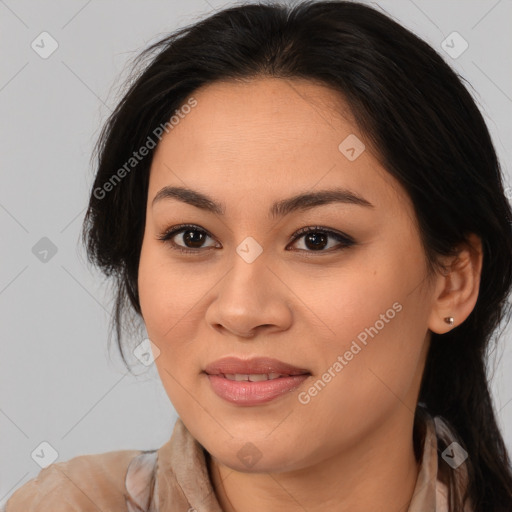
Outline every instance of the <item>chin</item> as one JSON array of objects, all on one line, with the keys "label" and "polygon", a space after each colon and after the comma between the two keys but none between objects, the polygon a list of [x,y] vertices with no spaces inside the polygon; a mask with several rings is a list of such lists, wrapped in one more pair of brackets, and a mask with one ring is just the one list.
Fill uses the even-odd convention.
[{"label": "chin", "polygon": [[[304,460],[304,454],[299,454],[296,446],[286,447],[269,439],[253,443],[249,441],[245,442],[235,441],[214,448],[213,451],[208,450],[215,458],[219,462],[225,466],[238,472],[249,473],[277,473],[301,469],[306,464]],[[296,460],[296,455],[301,455],[300,460]],[[276,449],[279,445],[280,449]]]},{"label": "chin", "polygon": [[270,473],[278,473],[286,471],[290,471],[298,468],[290,466],[290,462],[289,457],[284,456],[282,457],[273,457],[270,461],[263,456],[258,460],[253,463],[251,462],[241,462],[237,456],[234,457],[230,454],[226,457],[216,459],[230,469],[238,472],[251,474]]}]

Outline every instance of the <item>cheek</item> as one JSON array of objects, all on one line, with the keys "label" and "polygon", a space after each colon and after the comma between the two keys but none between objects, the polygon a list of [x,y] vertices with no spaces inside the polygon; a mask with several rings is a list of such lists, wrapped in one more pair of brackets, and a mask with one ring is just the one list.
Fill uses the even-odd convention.
[{"label": "cheek", "polygon": [[192,369],[188,363],[192,354],[190,349],[191,329],[200,324],[197,317],[199,309],[193,307],[201,296],[200,290],[196,290],[186,273],[170,264],[161,248],[144,242],[142,247],[138,273],[138,283],[141,311],[149,338],[160,350],[155,362],[162,384],[174,408],[181,413],[190,407],[190,395],[183,390],[192,389],[196,368]]},{"label": "cheek", "polygon": [[[401,310],[384,308],[383,312],[388,323],[373,315],[351,321],[351,328],[354,336],[340,336],[337,346],[332,344],[322,356],[324,363],[323,367],[298,399],[299,409],[310,424],[309,428],[313,431],[321,431],[326,428],[326,423],[331,425],[333,431],[339,431],[348,447],[362,437],[378,428],[396,411],[408,407],[414,411],[411,395],[412,386],[416,379],[421,348],[421,336],[408,326],[409,320],[405,315],[407,304]],[[317,344],[318,353],[325,348]],[[304,438],[304,443],[311,442]]]},{"label": "cheek", "polygon": [[159,247],[149,243],[143,245],[139,264],[138,279],[139,296],[142,314],[149,335],[153,337],[155,342],[161,343],[167,339],[180,339],[180,333],[192,322],[197,322],[197,316],[199,309],[195,308],[204,292],[200,280],[191,278],[190,272],[184,272],[181,266],[174,264],[170,265],[170,258],[166,258],[166,251]]},{"label": "cheek", "polygon": [[[384,320],[393,319],[400,304],[393,309],[393,304],[402,300],[403,294],[403,280],[396,277],[404,270],[393,254],[386,252],[386,247],[372,253],[361,251],[350,256],[339,268],[309,276],[305,273],[295,275],[289,279],[293,284],[293,291],[303,304],[303,314],[298,317],[306,318],[317,334],[314,338],[321,339],[322,353],[328,347],[338,350],[347,350],[352,340],[360,334],[363,342],[365,336],[364,331],[378,322],[378,331],[387,329],[388,323],[384,323],[380,316],[384,314]],[[377,258],[373,253],[378,253]]]},{"label": "cheek", "polygon": [[307,295],[309,304],[314,305],[314,315],[308,314],[319,327],[314,332],[322,332],[322,336],[314,336],[316,353],[323,362],[312,386],[302,398],[311,409],[311,417],[325,417],[326,410],[344,424],[351,424],[355,433],[359,422],[367,423],[382,417],[393,408],[409,401],[411,391],[421,369],[421,358],[424,345],[428,312],[421,295],[422,266],[406,265],[398,253],[386,255],[382,252],[380,262],[364,263],[364,271],[357,271],[353,268],[334,279],[317,282]]}]

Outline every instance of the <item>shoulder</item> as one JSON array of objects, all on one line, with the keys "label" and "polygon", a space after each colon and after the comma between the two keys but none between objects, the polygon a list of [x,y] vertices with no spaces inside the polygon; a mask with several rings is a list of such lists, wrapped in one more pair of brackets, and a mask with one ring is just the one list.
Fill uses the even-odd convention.
[{"label": "shoulder", "polygon": [[54,463],[41,470],[38,475],[15,491],[4,506],[3,512],[59,512],[111,510],[126,510],[126,495],[125,480],[128,467],[133,459],[144,452],[140,450],[120,450],[103,453],[77,456],[67,461]]}]

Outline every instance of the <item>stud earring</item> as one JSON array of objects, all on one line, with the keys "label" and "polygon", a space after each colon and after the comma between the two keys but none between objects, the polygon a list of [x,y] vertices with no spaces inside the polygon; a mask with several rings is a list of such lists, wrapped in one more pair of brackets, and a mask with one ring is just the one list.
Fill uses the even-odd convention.
[{"label": "stud earring", "polygon": [[454,323],[454,318],[452,317],[446,317],[445,316],[444,321],[450,325],[453,325]]}]

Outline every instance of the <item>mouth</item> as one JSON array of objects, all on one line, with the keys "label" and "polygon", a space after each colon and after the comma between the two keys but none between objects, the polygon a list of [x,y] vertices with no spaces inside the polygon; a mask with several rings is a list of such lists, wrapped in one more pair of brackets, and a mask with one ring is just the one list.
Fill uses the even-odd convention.
[{"label": "mouth", "polygon": [[226,374],[221,373],[217,374],[213,374],[224,378],[233,381],[241,382],[245,381],[252,382],[258,382],[270,380],[274,380],[280,378],[294,376],[304,374],[285,374],[275,373],[261,374],[257,373],[251,374],[242,374],[238,373],[232,374]]},{"label": "mouth", "polygon": [[233,357],[228,357],[207,365],[204,371],[213,391],[220,397],[227,401],[238,405],[249,406],[262,404],[273,400],[294,390],[304,382],[312,374],[309,370],[291,365],[275,359],[265,358],[256,358],[245,360]]},{"label": "mouth", "polygon": [[[276,359],[265,357],[256,357],[249,359],[241,359],[237,357],[225,357],[209,364],[205,367],[204,372],[210,375],[239,376],[259,376],[266,375],[272,378],[277,378],[283,376],[290,376],[310,374],[309,369],[300,368]],[[247,377],[241,380],[249,380]],[[241,379],[230,379],[233,380],[239,380]]]}]

